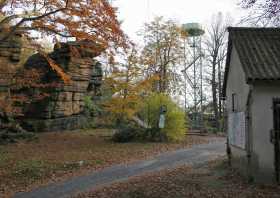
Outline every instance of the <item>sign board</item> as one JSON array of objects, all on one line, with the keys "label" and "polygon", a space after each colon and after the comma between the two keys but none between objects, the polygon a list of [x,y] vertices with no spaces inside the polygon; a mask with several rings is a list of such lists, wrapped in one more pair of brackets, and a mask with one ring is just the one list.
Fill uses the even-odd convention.
[{"label": "sign board", "polygon": [[159,128],[162,128],[160,129],[164,128],[165,124],[165,115],[164,114],[160,114],[159,124]]},{"label": "sign board", "polygon": [[240,148],[245,149],[246,143],[246,135],[245,137],[246,129],[246,117],[244,112],[239,112],[237,113],[230,113],[228,116],[228,131],[229,143]]}]

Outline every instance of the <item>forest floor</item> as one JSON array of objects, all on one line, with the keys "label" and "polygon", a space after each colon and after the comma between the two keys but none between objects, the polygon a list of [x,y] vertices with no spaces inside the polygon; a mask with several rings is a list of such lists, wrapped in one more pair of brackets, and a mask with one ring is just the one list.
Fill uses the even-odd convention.
[{"label": "forest floor", "polygon": [[84,175],[96,170],[100,170],[116,164],[127,164],[135,161],[148,159],[165,152],[172,151],[184,148],[188,148],[198,144],[205,144],[216,140],[220,137],[198,136],[187,136],[183,142],[179,143],[124,143],[126,144],[115,143],[110,140],[112,134],[112,130],[106,129],[96,129],[94,130],[88,130],[60,133],[49,133],[39,134],[37,138],[31,141],[21,141],[15,144],[0,146],[0,197],[9,197],[16,192],[25,191],[44,185],[51,183],[60,182],[75,176]]},{"label": "forest floor", "polygon": [[221,158],[218,160],[212,161],[200,167],[184,166],[176,168],[134,177],[126,181],[115,183],[109,186],[98,188],[86,193],[82,193],[74,198],[238,198],[279,198],[280,186],[272,185],[260,185],[244,182],[247,180],[243,178],[233,169],[229,168],[225,158]]}]

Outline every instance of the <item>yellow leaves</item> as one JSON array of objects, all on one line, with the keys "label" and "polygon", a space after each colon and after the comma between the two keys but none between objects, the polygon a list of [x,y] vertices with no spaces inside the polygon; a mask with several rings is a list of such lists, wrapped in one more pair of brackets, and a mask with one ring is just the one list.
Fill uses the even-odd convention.
[{"label": "yellow leaves", "polygon": [[137,110],[136,105],[137,107],[138,101],[133,99],[135,98],[133,97],[126,98],[118,97],[114,97],[108,102],[104,104],[106,110],[111,112],[113,115],[118,116],[123,116],[127,118],[129,118],[133,117]]},{"label": "yellow leaves", "polygon": [[160,79],[159,75],[153,75],[150,77],[146,78],[138,83],[138,85],[137,85],[139,90],[141,90],[147,93],[152,92],[154,83],[158,81],[159,79],[160,81]]}]

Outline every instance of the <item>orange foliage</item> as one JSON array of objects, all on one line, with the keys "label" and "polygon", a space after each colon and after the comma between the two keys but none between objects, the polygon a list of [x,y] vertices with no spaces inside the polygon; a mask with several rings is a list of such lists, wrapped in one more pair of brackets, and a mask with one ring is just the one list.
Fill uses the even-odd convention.
[{"label": "orange foliage", "polygon": [[126,39],[121,29],[115,13],[116,9],[109,4],[107,0],[5,0],[0,1],[0,12],[5,18],[1,20],[0,25],[13,24],[9,32],[8,36],[16,30],[23,30],[28,31],[33,30],[50,35],[58,35],[62,37],[71,38],[78,40],[89,40],[107,48],[113,46],[112,43],[116,47],[122,47],[126,45]]}]

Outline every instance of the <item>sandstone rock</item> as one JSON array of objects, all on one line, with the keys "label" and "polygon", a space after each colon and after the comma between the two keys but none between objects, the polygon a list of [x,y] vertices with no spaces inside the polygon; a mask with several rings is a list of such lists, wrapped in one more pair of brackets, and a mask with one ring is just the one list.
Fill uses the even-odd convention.
[{"label": "sandstone rock", "polygon": [[82,103],[82,101],[74,101],[72,104],[72,112],[73,114],[77,114],[81,113],[81,108],[80,103]]},{"label": "sandstone rock", "polygon": [[[47,131],[59,131],[79,128],[86,124],[86,119],[83,115],[85,106],[84,101],[85,96],[88,95],[94,96],[99,95],[102,82],[102,68],[100,63],[96,62],[93,58],[99,55],[104,50],[94,43],[86,41],[78,41],[76,42],[60,43],[54,46],[54,51],[47,55],[58,65],[62,68],[65,73],[71,77],[71,81],[68,85],[64,83],[54,70],[52,70],[47,60],[40,54],[32,55],[26,62],[24,66],[25,69],[36,69],[41,71],[45,74],[41,78],[41,83],[51,83],[55,82],[57,85],[56,87],[44,89],[50,96],[45,98],[45,99],[28,104],[24,107],[25,117],[22,121],[27,129],[40,132]],[[2,66],[7,66],[14,71],[16,71],[21,52],[21,34],[16,34],[12,39],[5,42],[0,43],[0,61]],[[1,77],[0,82],[0,96],[1,94],[1,88],[8,87],[11,79],[3,80]],[[1,36],[1,29],[0,31],[0,38]],[[74,53],[79,52],[79,54]]]},{"label": "sandstone rock", "polygon": [[73,101],[83,101],[84,97],[85,94],[83,93],[75,92],[73,95]]},{"label": "sandstone rock", "polygon": [[67,102],[72,101],[73,93],[74,92],[60,92],[56,95],[58,95],[57,100],[58,101],[63,101]]}]

